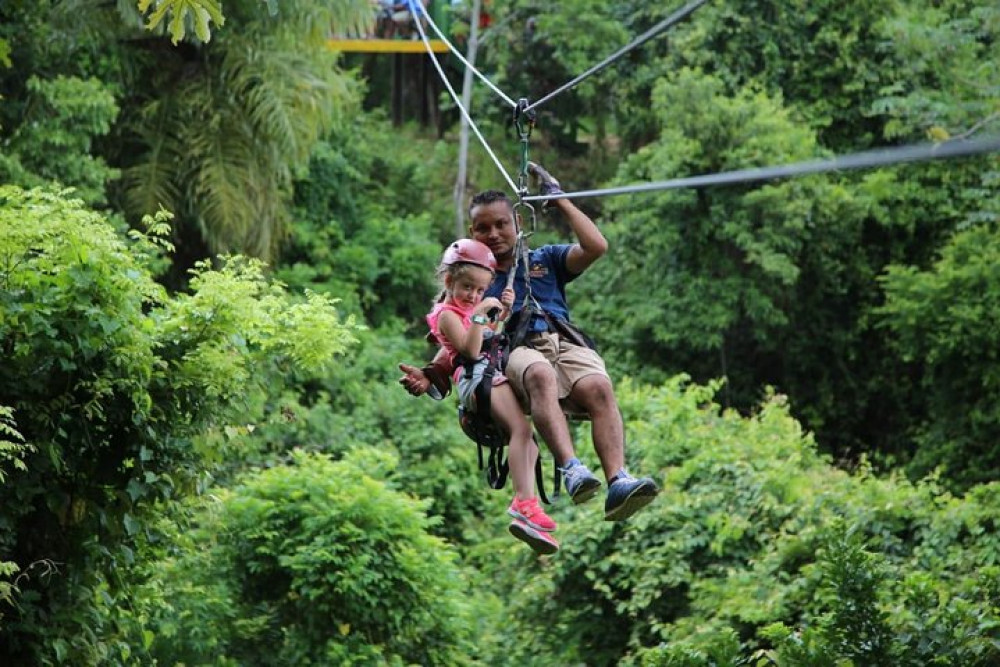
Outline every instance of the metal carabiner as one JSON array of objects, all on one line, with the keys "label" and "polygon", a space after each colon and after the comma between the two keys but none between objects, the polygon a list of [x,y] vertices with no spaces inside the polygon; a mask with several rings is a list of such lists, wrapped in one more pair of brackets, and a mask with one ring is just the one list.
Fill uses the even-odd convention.
[{"label": "metal carabiner", "polygon": [[513,122],[518,134],[520,142],[520,167],[518,177],[518,198],[522,198],[528,194],[528,150],[530,135],[536,119],[536,114],[534,110],[528,109],[529,105],[527,98],[520,98],[513,112]]},{"label": "metal carabiner", "polygon": [[[535,208],[529,203],[522,199],[513,205],[513,212],[516,222],[519,215],[519,209],[526,208],[530,213],[530,231],[524,232],[524,225],[518,225],[518,237],[526,239],[535,233],[537,226],[537,218]],[[521,215],[522,221],[524,217]]]}]

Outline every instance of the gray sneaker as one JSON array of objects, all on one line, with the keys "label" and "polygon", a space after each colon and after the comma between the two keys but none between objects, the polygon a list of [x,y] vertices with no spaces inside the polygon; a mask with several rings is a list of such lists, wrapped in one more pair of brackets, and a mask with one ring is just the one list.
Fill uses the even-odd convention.
[{"label": "gray sneaker", "polygon": [[620,521],[628,518],[651,502],[660,490],[652,479],[648,478],[637,479],[625,473],[615,479],[609,486],[605,507],[605,521]]},{"label": "gray sneaker", "polygon": [[602,484],[583,463],[578,463],[572,467],[560,468],[563,476],[565,489],[570,496],[574,504],[580,504],[594,497]]}]

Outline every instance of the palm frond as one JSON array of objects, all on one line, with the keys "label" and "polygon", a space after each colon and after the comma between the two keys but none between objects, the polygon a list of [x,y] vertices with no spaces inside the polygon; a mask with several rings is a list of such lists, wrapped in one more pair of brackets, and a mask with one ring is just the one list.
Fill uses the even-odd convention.
[{"label": "palm frond", "polygon": [[346,35],[362,35],[367,33],[374,22],[375,14],[370,0],[340,0],[317,3],[309,0],[283,0],[279,10],[282,26],[293,27],[299,40],[305,40],[313,44],[324,42],[331,34]]},{"label": "palm frond", "polygon": [[123,182],[126,194],[126,205],[129,212],[137,217],[156,212],[161,206],[172,211],[176,211],[181,198],[176,171],[181,160],[178,147],[172,133],[167,128],[171,123],[172,111],[168,102],[150,104],[142,115],[139,123],[132,128],[141,142],[147,146],[147,151],[138,163],[123,170]]},{"label": "palm frond", "polygon": [[348,104],[357,104],[356,88],[353,77],[336,69],[336,56],[324,47],[331,30],[365,25],[372,11],[367,0],[320,3],[290,0],[282,2],[277,17],[252,13],[249,6],[226,6],[237,17],[246,17],[239,29],[227,20],[226,30],[218,31],[211,43],[200,47],[201,59],[197,65],[188,60],[160,99],[172,101],[155,108],[166,116],[159,123],[143,122],[134,131],[147,148],[139,163],[126,173],[132,211],[150,212],[147,207],[169,194],[174,212],[197,223],[212,252],[238,252],[268,258],[283,234],[289,215],[287,210],[294,172],[305,168],[313,145]]}]

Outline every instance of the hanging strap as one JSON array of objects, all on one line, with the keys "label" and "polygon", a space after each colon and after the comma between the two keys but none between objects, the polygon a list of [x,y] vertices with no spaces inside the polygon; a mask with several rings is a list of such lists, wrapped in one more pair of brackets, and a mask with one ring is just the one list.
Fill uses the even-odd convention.
[{"label": "hanging strap", "polygon": [[[459,407],[459,421],[468,419],[472,438],[476,442],[479,467],[483,471],[488,486],[493,489],[503,489],[509,474],[509,458],[504,451],[508,445],[506,436],[490,415],[493,379],[496,374],[505,364],[508,350],[508,338],[500,333],[490,338],[487,354],[487,364],[482,378],[475,391],[476,411],[471,412]],[[541,462],[541,450],[532,432],[532,441],[540,453],[536,458],[535,471],[536,484],[539,496],[543,503],[551,504],[545,490]],[[467,377],[471,377],[474,368],[479,360],[463,362]],[[556,476],[555,495],[559,493],[558,476]],[[489,451],[484,458],[484,448]]]}]

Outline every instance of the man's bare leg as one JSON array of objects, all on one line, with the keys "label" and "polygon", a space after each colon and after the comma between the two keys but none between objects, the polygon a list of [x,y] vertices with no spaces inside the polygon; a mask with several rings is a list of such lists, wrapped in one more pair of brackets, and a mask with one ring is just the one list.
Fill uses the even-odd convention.
[{"label": "man's bare leg", "polygon": [[613,392],[613,388],[607,377],[595,374],[579,380],[571,392],[571,398],[591,415],[594,444],[608,482],[608,492],[605,504],[605,521],[623,521],[651,502],[660,490],[652,478],[635,478],[624,471],[624,430],[622,418]]},{"label": "man's bare leg", "polygon": [[559,466],[564,466],[567,461],[575,456],[574,450],[567,423],[558,401],[558,388],[554,370],[547,364],[539,362],[531,365],[524,371],[524,385],[530,399],[532,421],[538,429]]},{"label": "man's bare leg", "polygon": [[606,376],[594,374],[579,380],[570,393],[571,400],[588,413],[591,419],[592,435],[596,452],[600,460],[606,478],[608,481],[624,467],[624,427],[620,411],[618,407],[610,380]]}]

